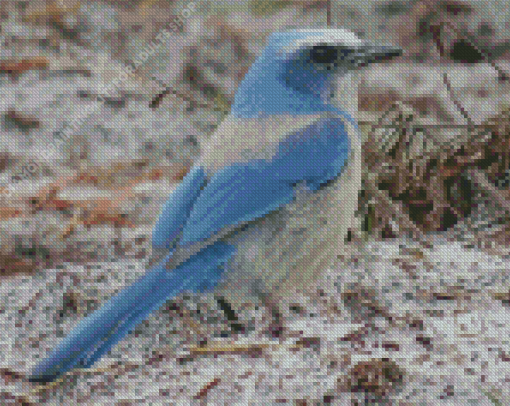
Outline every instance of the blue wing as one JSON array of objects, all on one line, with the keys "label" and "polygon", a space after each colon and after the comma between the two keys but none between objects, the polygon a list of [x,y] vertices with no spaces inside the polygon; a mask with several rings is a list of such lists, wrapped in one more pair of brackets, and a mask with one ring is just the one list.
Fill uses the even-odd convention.
[{"label": "blue wing", "polygon": [[208,181],[204,169],[195,166],[169,198],[153,231],[153,247],[169,247],[179,233],[183,232],[180,244],[186,244],[205,240],[215,233],[227,226],[250,221],[262,216],[291,201],[294,195],[294,184],[304,180],[313,191],[340,173],[348,156],[350,144],[342,118],[323,118],[297,132],[288,135],[272,160],[257,160],[236,163],[219,170]]},{"label": "blue wing", "polygon": [[323,118],[297,132],[288,135],[271,161],[263,159],[237,163],[226,167],[214,174],[200,193],[193,204],[183,228],[183,234],[179,244],[185,244],[205,240],[215,233],[227,226],[250,221],[263,216],[292,200],[294,196],[294,187],[297,182],[306,181],[310,188],[315,190],[340,173],[348,157],[350,146],[349,138],[342,120],[338,118]]}]

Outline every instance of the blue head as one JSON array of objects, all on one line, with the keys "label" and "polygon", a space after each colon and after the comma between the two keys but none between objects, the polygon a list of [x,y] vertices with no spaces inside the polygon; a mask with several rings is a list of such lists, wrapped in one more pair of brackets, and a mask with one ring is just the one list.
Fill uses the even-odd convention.
[{"label": "blue head", "polygon": [[266,48],[247,73],[236,94],[231,113],[239,117],[254,117],[267,114],[309,114],[327,111],[334,111],[335,107],[330,102],[334,76],[339,80],[353,71],[371,62],[400,54],[400,49],[393,47],[374,46],[359,38],[352,32],[342,29],[309,29],[275,33],[268,38]]}]

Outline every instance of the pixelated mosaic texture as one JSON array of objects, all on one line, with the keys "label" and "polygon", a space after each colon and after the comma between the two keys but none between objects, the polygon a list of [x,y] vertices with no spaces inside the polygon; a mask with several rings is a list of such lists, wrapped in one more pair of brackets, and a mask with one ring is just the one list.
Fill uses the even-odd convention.
[{"label": "pixelated mosaic texture", "polygon": [[[287,333],[278,341],[259,334],[269,323],[263,308],[237,308],[234,322],[211,295],[187,295],[170,302],[136,329],[93,369],[66,376],[60,384],[35,390],[23,380],[31,367],[83,317],[142,274],[151,256],[151,230],[166,199],[201,154],[201,147],[227,114],[240,81],[262,49],[268,34],[290,27],[325,26],[326,1],[243,1],[234,6],[229,2],[143,1],[38,1],[7,1],[0,3],[0,183],[2,187],[0,210],[0,265],[2,272],[2,398],[7,402],[101,404],[114,401],[120,404],[256,404],[285,402],[299,404],[362,404],[369,401],[392,404],[502,404],[509,395],[508,294],[508,78],[508,36],[504,24],[508,11],[502,2],[456,2],[398,1],[331,2],[332,25],[349,28],[373,40],[398,44],[404,48],[404,58],[366,70],[359,90],[358,117],[363,136],[363,190],[360,196],[357,221],[348,235],[347,251],[334,268],[326,270],[306,295],[294,295],[279,304]],[[171,39],[158,49],[156,37],[164,28],[171,32]],[[63,138],[63,147],[50,154],[49,139]],[[232,327],[238,322],[245,328],[241,333]]]}]

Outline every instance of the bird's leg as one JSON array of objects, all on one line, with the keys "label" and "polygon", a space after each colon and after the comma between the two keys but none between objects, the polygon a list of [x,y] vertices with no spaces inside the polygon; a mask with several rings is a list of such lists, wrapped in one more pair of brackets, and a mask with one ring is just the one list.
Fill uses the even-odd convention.
[{"label": "bird's leg", "polygon": [[229,302],[222,296],[216,296],[216,300],[221,309],[224,313],[230,323],[229,324],[231,329],[233,333],[242,333],[245,331],[245,327],[239,322],[237,317]]},{"label": "bird's leg", "polygon": [[[265,341],[261,343],[254,342],[252,343],[237,343],[232,341],[225,344],[223,340],[219,342],[210,342],[202,343],[197,346],[191,346],[189,349],[191,355],[198,355],[222,353],[259,353],[272,345]],[[265,308],[266,312],[271,320],[270,325],[261,333],[268,333],[273,337],[278,337],[280,340],[279,346],[282,340],[282,333],[284,329],[281,322],[282,317],[277,304],[273,299],[272,295],[265,294],[260,296],[261,303]],[[244,332],[245,328],[242,324],[237,322],[238,319],[229,302],[222,296],[215,296],[216,300],[222,310],[225,314],[230,323],[233,332]]]}]

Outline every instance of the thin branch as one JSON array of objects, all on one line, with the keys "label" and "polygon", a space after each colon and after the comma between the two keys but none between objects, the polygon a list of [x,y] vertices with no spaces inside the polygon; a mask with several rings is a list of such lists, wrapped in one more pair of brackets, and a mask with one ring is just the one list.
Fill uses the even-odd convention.
[{"label": "thin branch", "polygon": [[326,3],[327,21],[327,27],[330,28],[331,28],[331,0],[327,0]]},{"label": "thin branch", "polygon": [[443,80],[447,88],[447,90],[451,96],[453,102],[463,116],[466,120],[470,129],[474,128],[474,123],[469,116],[468,112],[467,112],[456,98],[455,98],[450,81],[449,81],[447,73],[445,72],[443,76]]}]

